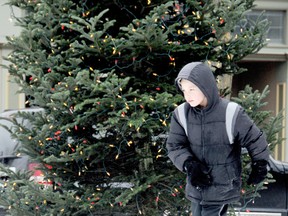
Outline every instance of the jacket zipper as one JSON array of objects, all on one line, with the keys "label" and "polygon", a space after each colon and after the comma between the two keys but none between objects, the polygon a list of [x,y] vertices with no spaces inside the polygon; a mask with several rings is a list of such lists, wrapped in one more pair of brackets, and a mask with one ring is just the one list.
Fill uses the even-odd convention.
[{"label": "jacket zipper", "polygon": [[202,153],[202,160],[206,161],[205,160],[205,152],[204,137],[204,133],[205,127],[203,123],[204,121],[204,113],[202,109],[201,111],[201,137]]}]

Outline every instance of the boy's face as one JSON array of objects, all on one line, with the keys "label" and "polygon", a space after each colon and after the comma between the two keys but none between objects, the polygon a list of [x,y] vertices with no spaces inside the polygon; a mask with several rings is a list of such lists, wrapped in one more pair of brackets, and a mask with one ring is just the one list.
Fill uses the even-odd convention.
[{"label": "boy's face", "polygon": [[184,79],[183,78],[180,82],[181,86],[181,89],[184,95],[185,100],[191,105],[189,106],[195,107],[199,106],[206,107],[208,103],[207,100],[207,99],[200,89],[193,83],[191,81]]}]

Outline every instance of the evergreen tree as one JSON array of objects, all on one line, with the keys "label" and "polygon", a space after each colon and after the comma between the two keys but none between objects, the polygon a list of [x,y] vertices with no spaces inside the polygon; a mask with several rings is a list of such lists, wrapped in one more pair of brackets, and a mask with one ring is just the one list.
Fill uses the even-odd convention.
[{"label": "evergreen tree", "polygon": [[[220,1],[210,0],[199,1],[191,0],[170,1],[166,0],[128,1],[108,1],[42,0],[10,0],[9,4],[25,10],[25,17],[18,17],[17,22],[23,29],[21,36],[8,38],[9,44],[15,49],[7,59],[12,63],[8,68],[14,82],[18,83],[26,96],[28,106],[40,106],[44,112],[33,114],[18,113],[31,122],[31,128],[14,121],[15,126],[10,130],[13,138],[21,142],[20,153],[29,155],[32,160],[40,164],[46,179],[53,183],[53,188],[42,189],[39,185],[29,180],[29,173],[17,173],[9,172],[10,180],[5,183],[5,193],[1,194],[1,205],[5,206],[12,215],[147,215],[174,214],[186,215],[191,203],[185,201],[183,190],[185,175],[180,173],[173,167],[166,156],[165,141],[171,112],[183,99],[175,93],[174,80],[181,67],[190,61],[206,61],[214,71],[215,76],[226,74],[234,74],[246,71],[237,65],[238,61],[249,54],[256,52],[265,45],[265,36],[268,26],[267,21],[252,22],[244,16],[253,6],[253,0]],[[249,26],[240,26],[248,22]]]}]

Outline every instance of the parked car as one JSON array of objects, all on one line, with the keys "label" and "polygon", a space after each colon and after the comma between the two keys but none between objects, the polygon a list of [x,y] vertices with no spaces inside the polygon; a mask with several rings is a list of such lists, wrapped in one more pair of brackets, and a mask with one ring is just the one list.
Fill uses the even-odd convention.
[{"label": "parked car", "polygon": [[241,216],[288,216],[288,163],[279,161],[270,156],[269,165],[271,174],[276,181],[267,185],[267,189],[262,190],[259,192],[261,197],[255,198],[254,202],[249,202],[246,208],[247,211],[241,213]]},{"label": "parked car", "polygon": [[[31,179],[38,183],[46,186],[52,184],[44,180],[44,176],[41,171],[37,169],[38,164],[31,161],[27,155],[17,155],[17,149],[19,146],[21,144],[11,138],[11,135],[4,127],[0,126],[0,162],[14,172],[19,171],[29,170],[33,172]],[[8,120],[13,118],[17,112],[21,111],[34,113],[43,111],[43,108],[25,108],[27,109],[15,110],[7,110],[0,114],[0,125],[4,125],[7,127],[11,127],[13,123]],[[0,178],[4,179],[8,177],[6,172],[0,172]],[[24,125],[29,127],[29,122],[23,121]],[[16,118],[18,122],[22,122],[22,119]]]}]

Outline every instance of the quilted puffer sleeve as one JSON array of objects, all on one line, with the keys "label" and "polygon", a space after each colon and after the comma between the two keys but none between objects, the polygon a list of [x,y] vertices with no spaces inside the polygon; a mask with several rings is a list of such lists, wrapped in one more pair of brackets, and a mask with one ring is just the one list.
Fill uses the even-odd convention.
[{"label": "quilted puffer sleeve", "polygon": [[190,145],[184,130],[177,120],[175,113],[174,111],[173,113],[170,125],[170,129],[167,141],[166,142],[166,147],[168,151],[168,156],[173,163],[180,171],[184,172],[183,167],[184,163],[187,159],[187,158],[192,156],[190,149]]},{"label": "quilted puffer sleeve", "polygon": [[268,161],[269,159],[269,150],[268,145],[265,134],[260,130],[250,118],[247,114],[242,107],[241,107],[236,120],[235,127],[236,135],[237,139],[241,146],[246,148],[252,160],[252,161],[256,161],[263,160]]}]

